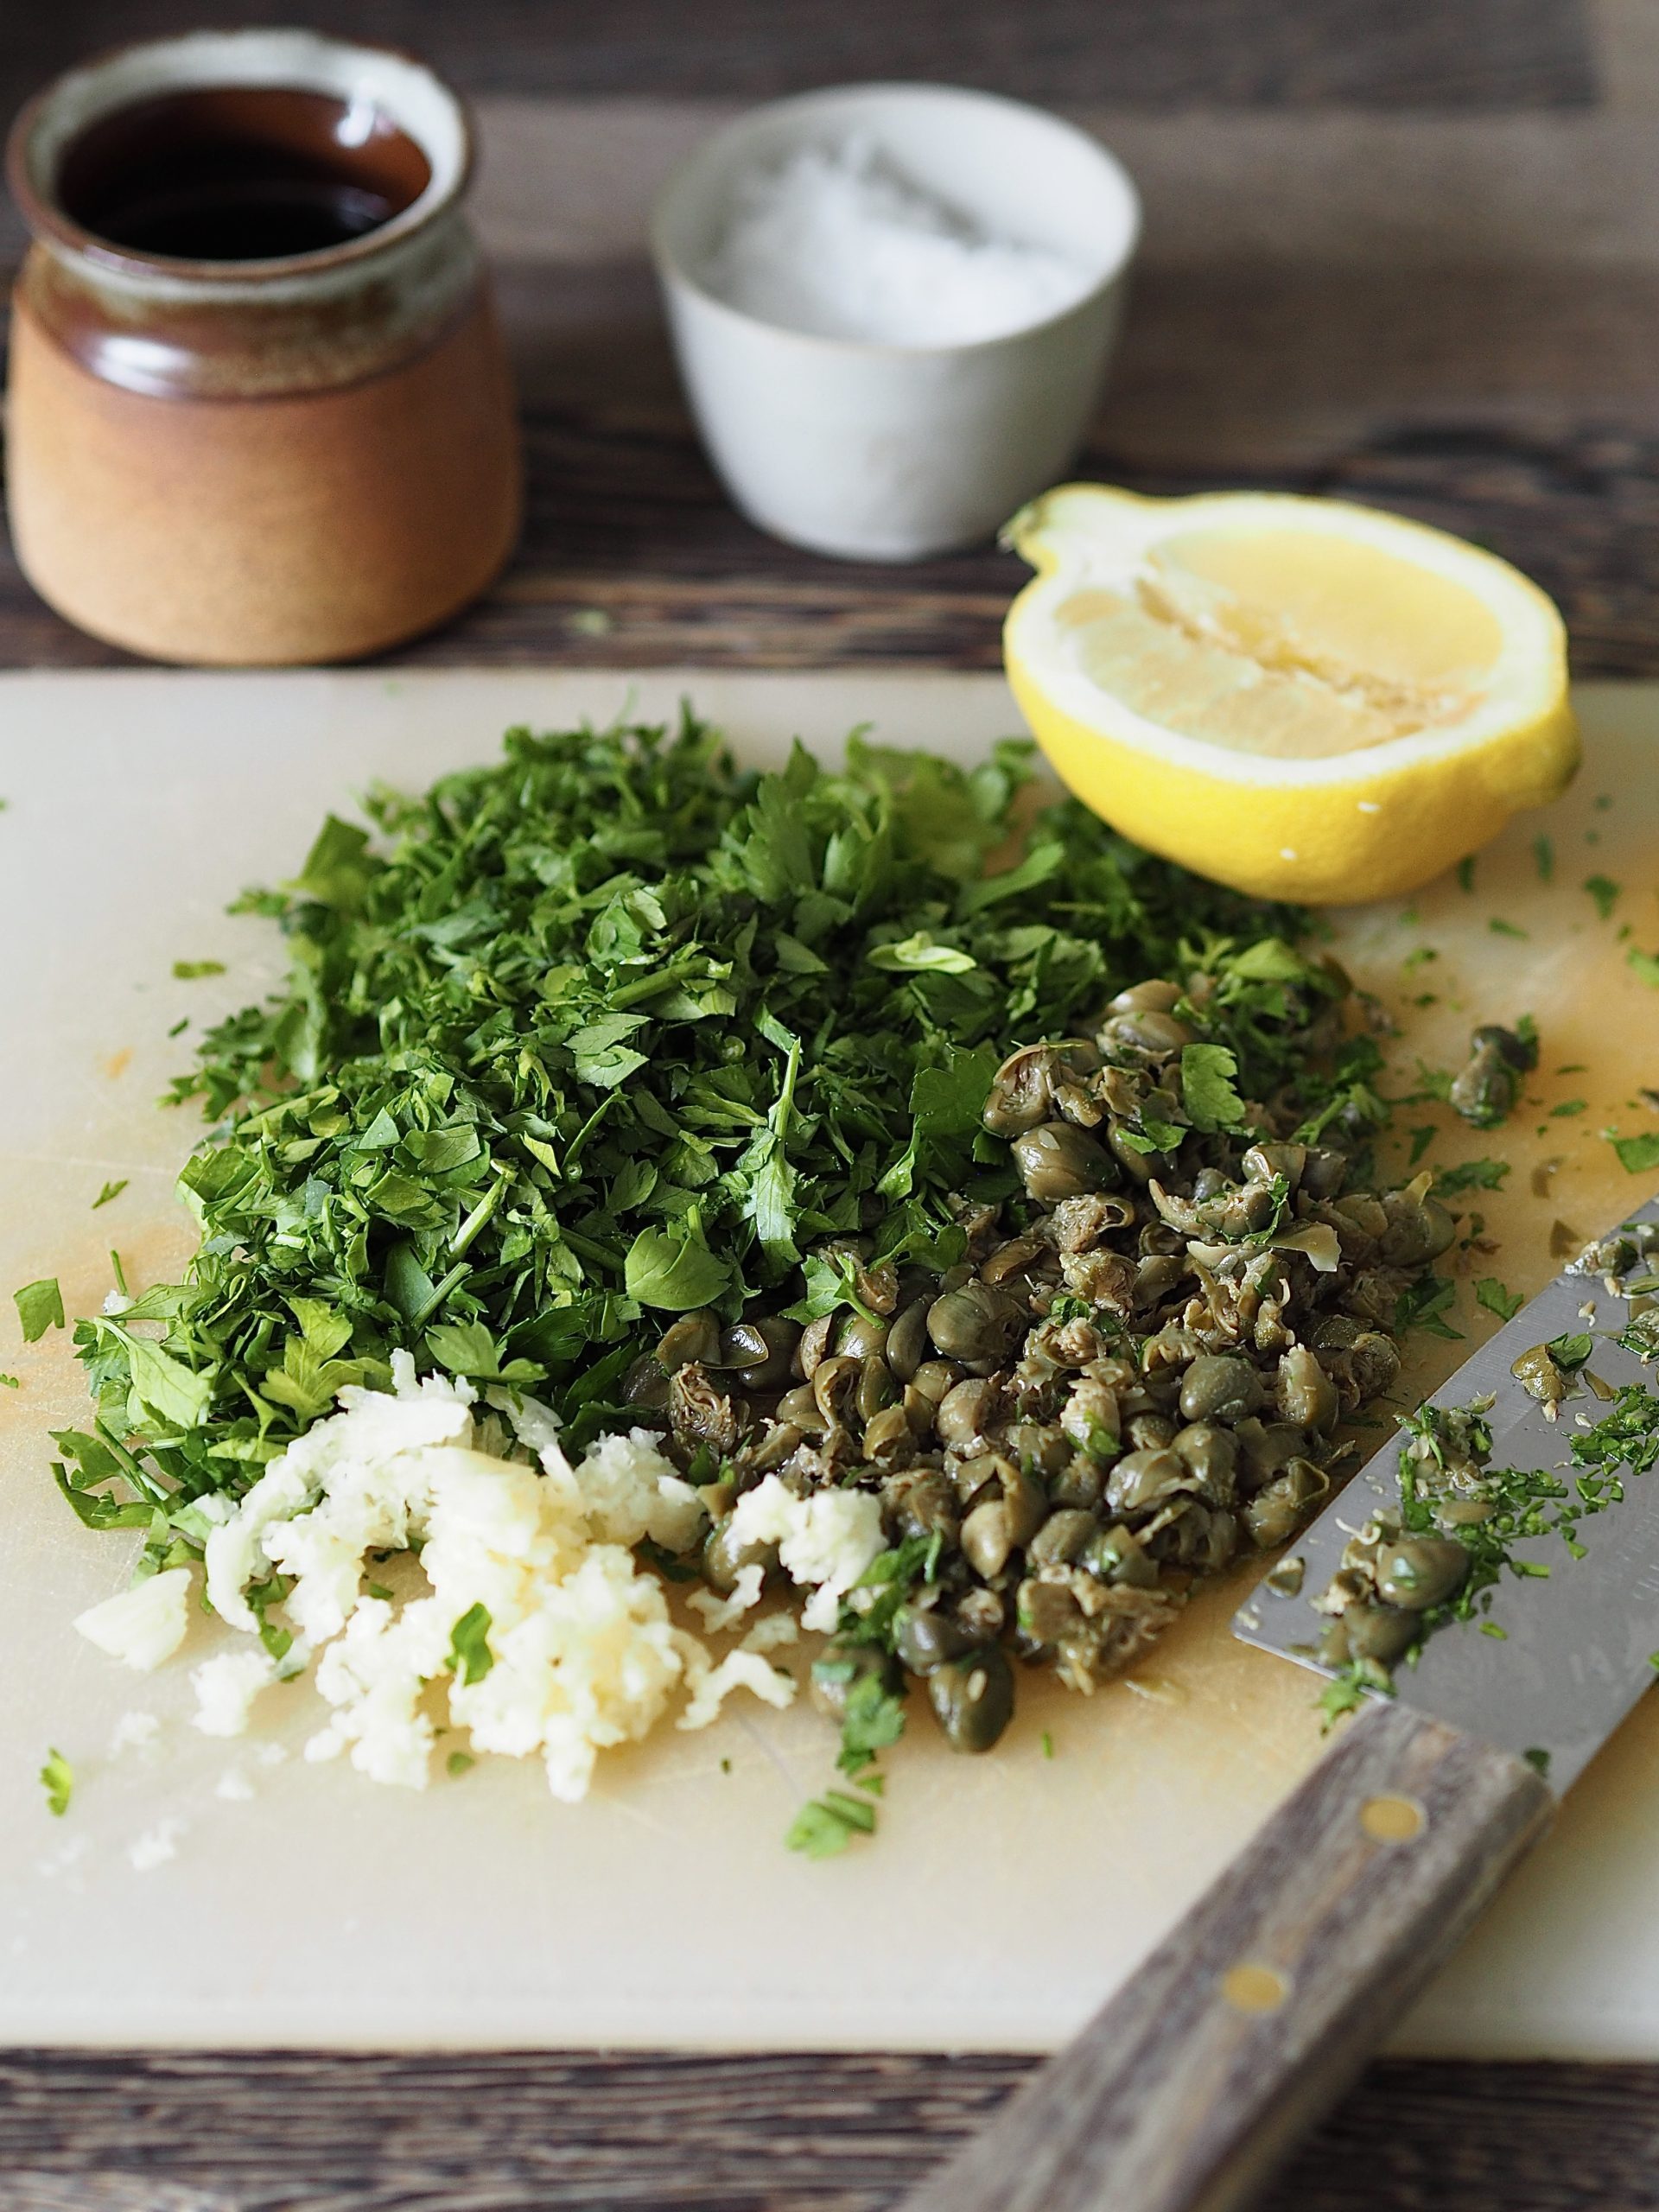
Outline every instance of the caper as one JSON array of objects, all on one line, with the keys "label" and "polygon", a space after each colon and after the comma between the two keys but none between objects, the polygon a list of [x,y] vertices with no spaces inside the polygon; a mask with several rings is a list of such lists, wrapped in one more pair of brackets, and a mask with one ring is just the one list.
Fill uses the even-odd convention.
[{"label": "caper", "polygon": [[1541,1344],[1521,1353],[1512,1363],[1511,1372],[1533,1398],[1551,1411],[1559,1407],[1566,1395],[1567,1379],[1547,1344]]},{"label": "caper", "polygon": [[1109,1017],[1099,1034],[1103,1050],[1110,1054],[1133,1054],[1156,1060],[1169,1059],[1194,1040],[1194,1030],[1169,1013],[1149,1007],[1128,1010]]},{"label": "caper", "polygon": [[963,1629],[976,1644],[990,1643],[1002,1633],[1006,1619],[1006,1606],[999,1593],[985,1586],[969,1588],[956,1603],[953,1614]]},{"label": "caper", "polygon": [[1252,1415],[1236,1424],[1233,1432],[1244,1455],[1246,1485],[1257,1487],[1281,1471],[1294,1459],[1306,1455],[1307,1440],[1302,1430],[1283,1422],[1264,1423]]},{"label": "caper", "polygon": [[1408,1537],[1378,1550],[1376,1570],[1377,1593],[1387,1604],[1414,1611],[1422,1611],[1446,1601],[1460,1587],[1468,1573],[1471,1556],[1464,1546],[1451,1538]]},{"label": "caper", "polygon": [[1257,1373],[1244,1359],[1230,1354],[1202,1354],[1192,1363],[1183,1377],[1179,1397],[1180,1412],[1186,1423],[1211,1421],[1233,1421],[1253,1412],[1262,1401],[1262,1387]]},{"label": "caper", "polygon": [[1052,1206],[1066,1198],[1084,1195],[1107,1186],[1116,1179],[1109,1155],[1093,1137],[1068,1122],[1046,1122],[1014,1138],[1011,1150],[1028,1197],[1039,1205]]},{"label": "caper", "polygon": [[1051,1513],[1027,1546],[1027,1559],[1033,1567],[1048,1564],[1069,1564],[1079,1555],[1099,1526],[1096,1515],[1079,1509],[1061,1509]]},{"label": "caper", "polygon": [[888,1325],[884,1321],[854,1313],[844,1318],[834,1340],[834,1354],[861,1360],[882,1354],[887,1340]]},{"label": "caper", "polygon": [[909,1469],[888,1479],[882,1486],[883,1506],[899,1538],[941,1536],[954,1545],[959,1529],[957,1501],[952,1486],[944,1475],[931,1469]]},{"label": "caper", "polygon": [[1180,1456],[1189,1472],[1193,1488],[1208,1501],[1217,1505],[1230,1503],[1234,1494],[1239,1446],[1233,1433],[1212,1423],[1202,1422],[1185,1426],[1174,1435],[1171,1447]]},{"label": "caper", "polygon": [[1029,1319],[1024,1306],[1007,1293],[971,1280],[935,1299],[927,1312],[927,1329],[934,1346],[944,1356],[968,1361],[1006,1357]]},{"label": "caper", "polygon": [[1109,1002],[1107,1011],[1109,1017],[1151,1011],[1168,1013],[1185,995],[1181,985],[1167,979],[1153,978],[1122,989]]},{"label": "caper", "polygon": [[993,1252],[980,1268],[980,1281],[995,1287],[1039,1272],[1052,1272],[1053,1249],[1044,1239],[1031,1235],[1007,1240]]},{"label": "caper", "polygon": [[925,1360],[928,1346],[927,1321],[928,1300],[919,1297],[904,1307],[887,1332],[885,1355],[890,1370],[902,1385],[913,1381]]},{"label": "caper", "polygon": [[1305,1346],[1296,1345],[1283,1354],[1279,1362],[1275,1395],[1278,1412],[1285,1421],[1314,1433],[1327,1433],[1335,1425],[1339,1411],[1338,1393],[1315,1355]]},{"label": "caper", "polygon": [[1088,1542],[1078,1562],[1087,1573],[1109,1584],[1146,1589],[1158,1587],[1160,1578],[1156,1564],[1147,1554],[1139,1539],[1121,1523],[1103,1530]]},{"label": "caper", "polygon": [[1142,1259],[1135,1268],[1129,1292],[1129,1304],[1135,1312],[1145,1313],[1157,1306],[1174,1291],[1188,1272],[1188,1262],[1184,1253],[1180,1255],[1156,1254]]},{"label": "caper", "polygon": [[938,1405],[934,1423],[940,1442],[948,1448],[960,1451],[967,1448],[985,1433],[1000,1398],[1000,1387],[993,1378],[969,1377],[953,1386]]},{"label": "caper", "polygon": [[1519,1092],[1521,1077],[1536,1065],[1537,1046],[1497,1025],[1483,1025],[1471,1033],[1471,1058],[1453,1080],[1449,1095],[1454,1110],[1478,1127],[1491,1127],[1501,1122],[1513,1108]]},{"label": "caper", "polygon": [[878,1461],[890,1459],[909,1447],[914,1440],[911,1421],[903,1404],[891,1404],[875,1413],[865,1424],[861,1448],[866,1458]]},{"label": "caper", "polygon": [[1394,1607],[1356,1605],[1346,1607],[1340,1618],[1346,1630],[1347,1655],[1351,1659],[1370,1659],[1386,1667],[1402,1658],[1419,1633],[1419,1624],[1411,1613]]},{"label": "caper", "polygon": [[1414,1197],[1405,1192],[1385,1192],[1382,1202],[1389,1224],[1379,1243],[1379,1255],[1386,1265],[1414,1268],[1424,1264],[1447,1250],[1457,1235],[1453,1216],[1439,1202],[1426,1193]]},{"label": "caper", "polygon": [[718,1319],[711,1310],[704,1308],[688,1313],[668,1328],[655,1347],[654,1357],[658,1365],[670,1374],[691,1363],[719,1363],[721,1332]]},{"label": "caper", "polygon": [[793,1368],[802,1379],[809,1382],[814,1378],[817,1367],[828,1354],[830,1341],[837,1323],[837,1315],[833,1312],[810,1322],[804,1328],[794,1357]]},{"label": "caper", "polygon": [[1043,1478],[1057,1477],[1073,1458],[1071,1443],[1058,1423],[1011,1422],[1006,1431],[1006,1446],[1011,1456],[1032,1467]]},{"label": "caper", "polygon": [[902,1609],[895,1625],[894,1647],[899,1661],[912,1674],[925,1675],[942,1663],[960,1656],[973,1648],[972,1640],[956,1620],[935,1608],[909,1605]]},{"label": "caper", "polygon": [[775,1541],[737,1541],[733,1538],[731,1520],[728,1518],[711,1529],[703,1546],[702,1575],[711,1588],[721,1594],[728,1594],[735,1588],[740,1574],[747,1568],[758,1566],[766,1575],[778,1564],[779,1548]]},{"label": "caper", "polygon": [[1148,1511],[1175,1492],[1190,1488],[1192,1478],[1185,1460],[1173,1450],[1167,1448],[1129,1452],[1117,1461],[1108,1476],[1106,1495],[1109,1504],[1117,1514]]},{"label": "caper", "polygon": [[988,1644],[936,1666],[926,1678],[931,1706],[947,1739],[956,1751],[976,1755],[991,1750],[1006,1728],[1014,1711],[1014,1682],[1007,1658],[998,1645]]},{"label": "caper", "polygon": [[903,1688],[903,1677],[887,1654],[878,1645],[849,1643],[838,1640],[830,1643],[811,1666],[810,1694],[814,1707],[826,1717],[838,1724],[845,1719],[849,1697],[858,1683],[873,1678],[880,1681],[883,1689],[893,1694]]},{"label": "caper", "polygon": [[671,1377],[652,1356],[645,1355],[632,1363],[625,1379],[623,1393],[624,1402],[629,1405],[651,1409],[661,1409],[668,1404]]},{"label": "caper", "polygon": [[775,1419],[800,1429],[805,1434],[817,1438],[824,1433],[827,1424],[810,1384],[800,1384],[784,1394],[778,1402]]},{"label": "caper", "polygon": [[1049,1483],[1050,1499],[1054,1505],[1090,1510],[1098,1506],[1104,1494],[1105,1470],[1102,1461],[1087,1452],[1075,1452]]},{"label": "caper", "polygon": [[738,1379],[747,1390],[765,1391],[780,1389],[788,1377],[800,1333],[798,1325],[778,1316],[741,1321],[723,1333],[721,1343],[721,1365],[739,1368]]},{"label": "caper", "polygon": [[1051,1647],[1084,1630],[1085,1617],[1072,1592],[1063,1584],[1028,1579],[1020,1585],[1015,1594],[1015,1622],[1023,1641],[1031,1645]]},{"label": "caper", "polygon": [[959,1541],[963,1556],[976,1573],[988,1581],[1001,1573],[1014,1549],[1006,1506],[1001,1497],[991,1496],[975,1504],[962,1521]]},{"label": "caper", "polygon": [[1314,1147],[1308,1149],[1303,1166],[1300,1184],[1300,1190],[1313,1199],[1320,1201],[1334,1199],[1340,1192],[1348,1171],[1348,1160],[1343,1154],[1332,1147]]},{"label": "caper", "polygon": [[1077,1039],[1024,1047],[1009,1057],[995,1075],[982,1116],[985,1127],[996,1135],[1013,1136],[1030,1129],[1049,1117],[1056,1103],[1078,1093],[1081,1082],[1099,1066],[1099,1053],[1091,1043]]},{"label": "caper", "polygon": [[859,1377],[855,1395],[855,1405],[861,1421],[867,1422],[883,1409],[893,1406],[898,1395],[897,1387],[885,1361],[873,1354],[860,1362]]},{"label": "caper", "polygon": [[1249,1181],[1271,1183],[1275,1177],[1282,1176],[1293,1192],[1301,1181],[1309,1155],[1307,1147],[1299,1142],[1271,1142],[1254,1144],[1244,1152],[1241,1164]]},{"label": "caper", "polygon": [[1179,1424],[1165,1414],[1157,1413],[1142,1413],[1132,1416],[1128,1424],[1128,1433],[1130,1447],[1141,1451],[1164,1450],[1173,1443]]},{"label": "caper", "polygon": [[959,1363],[949,1360],[932,1359],[924,1361],[909,1379],[909,1385],[935,1406],[938,1405],[948,1394],[963,1377],[963,1371]]},{"label": "caper", "polygon": [[811,1384],[812,1394],[823,1418],[831,1427],[847,1425],[861,1372],[861,1362],[846,1355],[836,1355],[819,1363]]},{"label": "caper", "polygon": [[1244,1510],[1244,1522],[1254,1541],[1264,1549],[1288,1540],[1306,1518],[1310,1507],[1328,1491],[1328,1480],[1313,1462],[1300,1458],[1291,1460],[1284,1471],[1268,1482],[1250,1498]]}]

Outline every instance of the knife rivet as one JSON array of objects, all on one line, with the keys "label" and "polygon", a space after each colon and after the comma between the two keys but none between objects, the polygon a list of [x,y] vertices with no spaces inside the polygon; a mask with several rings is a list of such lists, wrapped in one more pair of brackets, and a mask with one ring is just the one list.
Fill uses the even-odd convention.
[{"label": "knife rivet", "polygon": [[1361,1809],[1360,1826],[1366,1835],[1378,1843],[1395,1844],[1411,1841],[1422,1833],[1427,1823],[1424,1808],[1414,1800],[1400,1796],[1384,1795],[1368,1799]]},{"label": "knife rivet", "polygon": [[1288,1979],[1274,1968],[1260,1961],[1243,1961],[1233,1966],[1222,1978],[1221,1986],[1224,1998],[1236,2011],[1249,2015],[1264,2015],[1276,2011],[1286,2002],[1291,1990]]}]

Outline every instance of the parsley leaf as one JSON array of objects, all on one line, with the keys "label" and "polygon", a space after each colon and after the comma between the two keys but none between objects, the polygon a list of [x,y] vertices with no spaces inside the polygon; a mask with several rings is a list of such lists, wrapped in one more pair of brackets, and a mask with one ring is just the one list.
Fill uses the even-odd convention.
[{"label": "parsley leaf", "polygon": [[494,1662],[494,1656],[486,1639],[493,1617],[480,1600],[469,1608],[454,1623],[450,1647],[444,1663],[450,1672],[469,1687],[486,1678]]},{"label": "parsley leaf", "polygon": [[1646,1132],[1627,1138],[1611,1138],[1612,1147],[1627,1173],[1641,1173],[1659,1166],[1659,1132]]},{"label": "parsley leaf", "polygon": [[60,1284],[54,1277],[35,1281],[13,1293],[25,1342],[32,1343],[40,1339],[48,1328],[62,1328],[65,1325],[65,1315]]},{"label": "parsley leaf", "polygon": [[1591,896],[1596,906],[1599,918],[1605,922],[1610,918],[1620,894],[1621,887],[1618,883],[1604,875],[1597,874],[1586,878],[1582,887]]},{"label": "parsley leaf", "polygon": [[66,1814],[71,1802],[74,1784],[74,1777],[70,1764],[56,1748],[51,1748],[40,1770],[38,1778],[46,1793],[48,1811],[53,1816],[60,1817]]},{"label": "parsley leaf", "polygon": [[1508,1322],[1526,1301],[1521,1294],[1510,1293],[1498,1278],[1489,1276],[1479,1280],[1476,1286],[1476,1297],[1478,1304],[1497,1315],[1500,1320]]},{"label": "parsley leaf", "polygon": [[1199,1042],[1184,1046],[1179,1058],[1183,1106],[1193,1127],[1205,1133],[1241,1130],[1245,1125],[1243,1103],[1232,1081],[1238,1071],[1237,1056],[1225,1046]]},{"label": "parsley leaf", "polygon": [[91,1210],[97,1211],[120,1195],[129,1185],[130,1179],[124,1178],[117,1180],[107,1181],[104,1184],[97,1198],[93,1201]]}]

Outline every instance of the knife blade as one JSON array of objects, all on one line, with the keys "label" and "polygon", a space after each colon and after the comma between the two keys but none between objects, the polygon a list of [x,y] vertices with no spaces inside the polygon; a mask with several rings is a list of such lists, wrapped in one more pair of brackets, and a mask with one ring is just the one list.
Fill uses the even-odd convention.
[{"label": "knife blade", "polygon": [[[1510,1554],[1533,1566],[1476,1595],[1479,1618],[1446,1622],[1395,1675],[1395,1694],[1365,1697],[1311,1772],[1065,2052],[1029,2078],[979,2137],[906,2201],[899,2212],[1226,2212],[1247,2203],[1359,2069],[1366,2056],[1548,1825],[1555,1802],[1656,1677],[1659,1649],[1659,1478],[1630,1472],[1620,1499],[1580,1525],[1578,1557],[1558,1534],[1513,1539]],[[1491,1468],[1553,1471],[1571,1484],[1570,1441],[1605,1406],[1585,1381],[1552,1422],[1510,1371],[1518,1354],[1563,1336],[1592,1336],[1582,1368],[1614,1393],[1633,1383],[1659,1408],[1656,1370],[1614,1338],[1630,1321],[1632,1298],[1600,1276],[1569,1268],[1506,1324],[1427,1402],[1447,1411],[1490,1396]],[[1369,1516],[1399,1503],[1400,1435],[1377,1451],[1300,1541],[1304,1577],[1293,1596],[1259,1588],[1234,1624],[1244,1641],[1325,1673],[1313,1648],[1326,1618],[1312,1606]],[[1620,1224],[1659,1223],[1659,1196]]]},{"label": "knife blade", "polygon": [[[1393,1670],[1395,1700],[1532,1760],[1558,1793],[1567,1789],[1656,1677],[1650,1655],[1659,1649],[1659,1476],[1626,1478],[1623,1500],[1579,1527],[1586,1556],[1574,1558],[1558,1534],[1516,1539],[1512,1552],[1535,1571],[1500,1583],[1478,1621],[1451,1622],[1425,1642],[1415,1662]],[[1552,1422],[1510,1370],[1522,1352],[1564,1336],[1587,1332],[1594,1341],[1586,1370],[1608,1387],[1652,1386],[1656,1370],[1615,1339],[1630,1321],[1632,1304],[1599,1276],[1567,1268],[1461,1365],[1427,1403],[1446,1411],[1491,1396],[1491,1466],[1554,1472],[1572,1484],[1571,1440],[1607,1410],[1582,1381]],[[1403,1433],[1398,1432],[1365,1464],[1291,1548],[1304,1562],[1300,1592],[1283,1597],[1263,1580],[1235,1617],[1233,1632],[1245,1642],[1331,1675],[1313,1649],[1326,1621],[1311,1602],[1329,1586],[1347,1543],[1374,1511],[1398,1506]],[[1618,1224],[1659,1222],[1659,1195]]]}]

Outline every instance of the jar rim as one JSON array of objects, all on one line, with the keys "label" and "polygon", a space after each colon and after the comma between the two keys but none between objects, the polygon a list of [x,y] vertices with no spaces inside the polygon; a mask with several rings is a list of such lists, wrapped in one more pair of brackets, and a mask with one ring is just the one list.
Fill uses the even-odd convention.
[{"label": "jar rim", "polygon": [[[461,200],[471,184],[476,140],[467,103],[423,61],[403,49],[304,30],[247,29],[200,31],[119,45],[74,66],[37,92],[18,113],[7,136],[6,182],[32,236],[39,242],[111,276],[246,296],[350,269],[425,230]],[[69,215],[57,194],[64,156],[92,125],[121,111],[168,94],[241,87],[296,91],[371,101],[416,144],[429,166],[428,181],[409,205],[371,232],[334,245],[290,255],[232,262],[170,256],[117,244]]]}]

